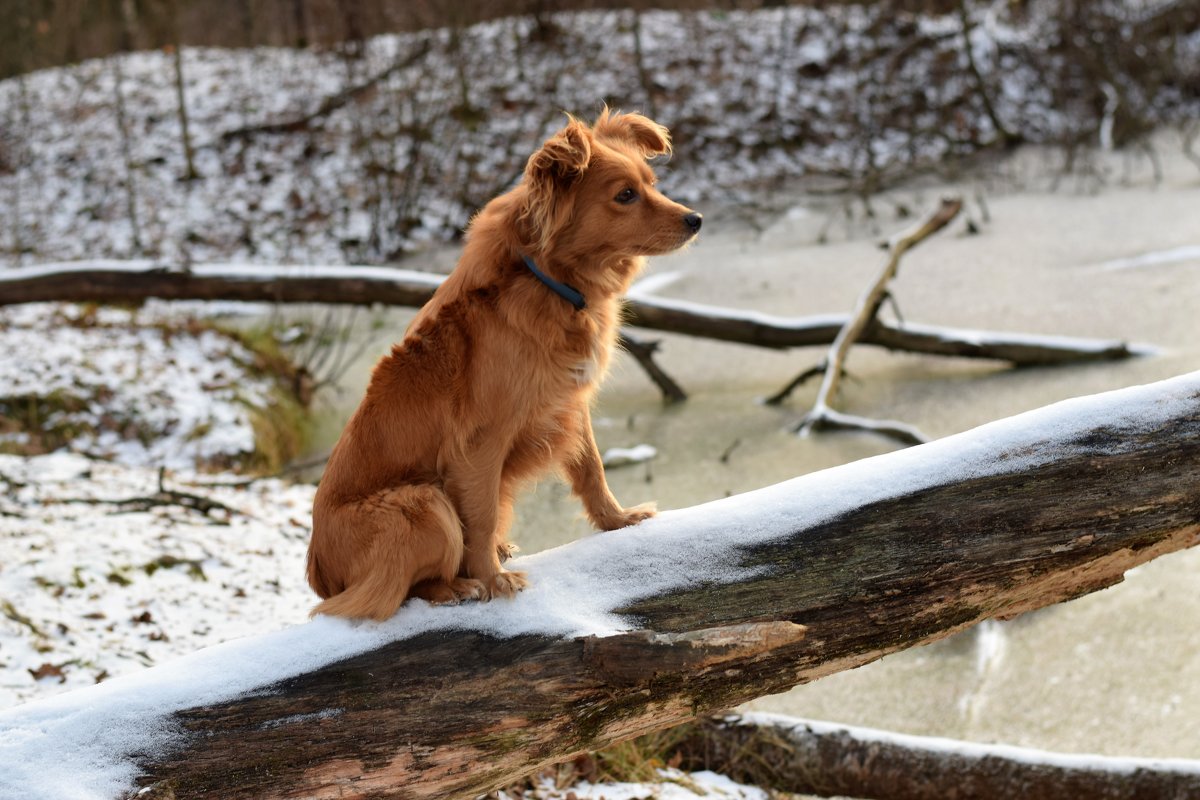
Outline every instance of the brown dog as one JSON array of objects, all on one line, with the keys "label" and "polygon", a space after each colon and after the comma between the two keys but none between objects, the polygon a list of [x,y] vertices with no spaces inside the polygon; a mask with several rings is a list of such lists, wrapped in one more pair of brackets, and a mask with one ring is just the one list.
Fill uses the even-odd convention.
[{"label": "brown dog", "polygon": [[618,331],[619,299],[650,256],[675,250],[696,237],[702,216],[660,194],[646,159],[671,151],[667,129],[641,115],[612,113],[606,109],[591,127],[573,118],[529,159],[522,183],[489,203],[472,221],[459,265],[416,316],[403,341],[376,365],[366,395],[335,447],[315,497],[307,577],[322,601],[312,613],[381,620],[390,617],[410,595],[440,603],[513,595],[527,584],[524,574],[500,567],[512,549],[507,540],[515,494],[522,484],[556,466],[562,470],[595,526],[612,531],[654,515],[653,504],[624,509],[610,493],[591,427],[589,403],[608,364]]}]

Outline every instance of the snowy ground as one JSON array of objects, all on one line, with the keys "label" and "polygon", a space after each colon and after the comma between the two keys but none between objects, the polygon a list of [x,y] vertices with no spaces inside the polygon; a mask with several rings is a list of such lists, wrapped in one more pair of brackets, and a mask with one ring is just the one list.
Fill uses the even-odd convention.
[{"label": "snowy ground", "polygon": [[[378,37],[365,43],[361,59],[326,51],[187,49],[182,56],[196,179],[186,181],[171,55],[157,51],[88,62],[0,82],[0,199],[0,263],[106,257],[325,263],[378,263],[456,234],[475,210],[519,176],[526,158],[562,120],[562,109],[591,118],[604,101],[656,115],[676,132],[677,155],[662,172],[662,187],[682,200],[744,201],[760,190],[800,176],[822,175],[852,186],[877,187],[915,170],[937,170],[994,139],[996,130],[975,89],[959,18],[891,15],[883,3],[866,7],[835,5],[819,8],[800,6],[748,12],[595,12],[555,16],[559,30],[551,42],[537,39],[531,17],[496,20],[467,28]],[[1029,53],[1052,54],[1056,36],[1040,2],[1028,16],[1010,19],[1004,3],[979,3],[968,40],[977,65],[989,82],[995,114],[1028,141],[1099,141],[1095,82],[1084,80],[1070,107],[1057,107],[1048,85],[1071,70],[1059,54],[1033,64]],[[1194,100],[1166,86],[1157,96],[1126,89],[1140,110],[1159,122],[1195,117]],[[355,100],[294,130],[238,133],[302,118],[351,87],[369,85]],[[1200,56],[1200,32],[1184,32],[1169,55],[1185,70]],[[1130,24],[1144,12],[1105,3]]]},{"label": "snowy ground", "polygon": [[[232,465],[256,452],[254,413],[271,413],[276,383],[259,368],[259,357],[232,337],[163,304],[152,304],[136,310],[72,305],[28,304],[0,309],[0,452],[37,452],[65,446],[70,451],[129,464],[188,469],[213,464]],[[13,430],[4,430],[3,417],[12,419]],[[30,424],[40,427],[41,433],[29,431]]]},{"label": "snowy ground", "polygon": [[248,483],[238,476],[169,472],[161,495],[158,471],[61,453],[33,458],[0,457],[0,708],[78,688],[162,662],[211,644],[304,621],[314,599],[303,580],[303,566],[309,531],[313,487],[267,479]]}]

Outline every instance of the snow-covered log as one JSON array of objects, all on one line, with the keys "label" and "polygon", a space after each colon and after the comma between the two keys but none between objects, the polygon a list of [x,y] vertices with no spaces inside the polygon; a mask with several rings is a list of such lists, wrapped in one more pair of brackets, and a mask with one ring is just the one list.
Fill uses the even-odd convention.
[{"label": "snow-covered log", "polygon": [[331,618],[205,650],[176,662],[0,714],[0,796],[30,798],[147,796],[184,798],[471,797],[555,761],[878,659],[886,654],[941,638],[989,618],[1008,617],[1110,586],[1134,565],[1200,542],[1200,371],[1164,382],[1066,401],[938,441],[816,473],[743,495],[661,515],[630,529],[597,535],[513,562],[528,573],[532,586],[513,600],[435,608],[414,600],[386,623],[357,625]]},{"label": "snow-covered log", "polygon": [[703,769],[716,764],[730,778],[793,793],[885,800],[974,800],[1087,798],[1091,800],[1135,800],[1139,798],[1200,798],[1200,760],[1135,758],[1060,753],[1003,745],[990,745],[933,737],[909,735],[768,714],[756,713],[707,721],[695,727],[687,739],[677,745],[686,769]]},{"label": "snow-covered log", "polygon": [[[0,306],[38,301],[135,302],[154,297],[169,300],[223,300],[413,306],[423,305],[443,279],[440,275],[396,268],[352,266],[288,266],[209,264],[185,266],[145,261],[112,261],[98,260],[49,264],[0,270]],[[857,342],[907,352],[998,360],[1021,366],[1127,358],[1139,352],[1123,341],[1051,336],[1037,336],[907,324],[897,325],[877,319],[859,335]],[[627,299],[629,325],[736,343],[778,349],[831,344],[850,316],[838,314],[804,317],[784,317],[637,294]]]}]

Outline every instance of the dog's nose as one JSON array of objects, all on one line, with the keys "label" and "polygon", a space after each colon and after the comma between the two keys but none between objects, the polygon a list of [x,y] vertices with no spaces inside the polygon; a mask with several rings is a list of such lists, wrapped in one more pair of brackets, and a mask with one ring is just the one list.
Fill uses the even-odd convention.
[{"label": "dog's nose", "polygon": [[691,212],[683,218],[684,223],[693,234],[698,233],[701,228],[702,222],[702,214],[695,212]]}]

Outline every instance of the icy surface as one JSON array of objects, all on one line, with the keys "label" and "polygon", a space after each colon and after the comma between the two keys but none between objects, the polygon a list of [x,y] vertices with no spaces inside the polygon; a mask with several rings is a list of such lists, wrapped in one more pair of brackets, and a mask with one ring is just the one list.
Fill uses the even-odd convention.
[{"label": "icy surface", "polygon": [[133,776],[129,753],[158,751],[172,740],[171,712],[194,705],[221,701],[425,630],[471,629],[503,637],[525,634],[560,636],[605,635],[630,628],[631,622],[612,611],[638,599],[688,585],[694,575],[703,573],[708,580],[731,581],[746,573],[737,560],[738,548],[782,537],[856,507],[944,482],[1022,469],[1089,447],[1083,434],[1099,425],[1111,430],[1150,426],[1195,407],[1200,389],[1200,372],[1159,383],[1066,401],[915,448],[859,461],[749,493],[658,516],[630,529],[602,534],[512,562],[512,567],[528,571],[532,586],[512,601],[436,608],[415,600],[384,624],[357,624],[327,617],[266,635],[224,643],[147,671],[0,713],[0,762],[12,767],[0,774],[0,793],[32,798],[107,797],[128,785]]}]

